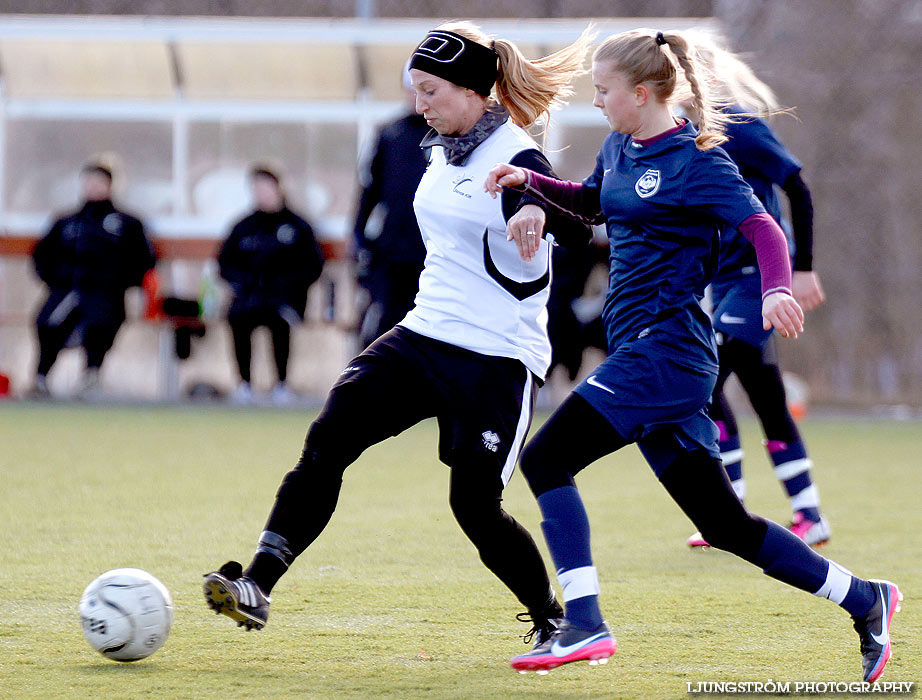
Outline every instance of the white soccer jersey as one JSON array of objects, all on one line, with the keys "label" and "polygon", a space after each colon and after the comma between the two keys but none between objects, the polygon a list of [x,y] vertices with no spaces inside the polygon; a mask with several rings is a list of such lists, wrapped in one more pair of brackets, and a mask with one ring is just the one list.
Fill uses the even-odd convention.
[{"label": "white soccer jersey", "polygon": [[509,162],[517,153],[537,147],[524,130],[508,120],[476,148],[461,167],[447,164],[442,147],[433,147],[431,162],[417,189],[414,207],[427,252],[414,307],[399,325],[420,334],[486,355],[518,359],[543,381],[549,366],[551,353],[547,330],[547,303],[550,285],[550,245],[543,239],[535,258],[528,262],[521,260],[515,242],[506,240],[506,227],[500,197],[494,199],[482,189],[487,175],[496,163]]}]

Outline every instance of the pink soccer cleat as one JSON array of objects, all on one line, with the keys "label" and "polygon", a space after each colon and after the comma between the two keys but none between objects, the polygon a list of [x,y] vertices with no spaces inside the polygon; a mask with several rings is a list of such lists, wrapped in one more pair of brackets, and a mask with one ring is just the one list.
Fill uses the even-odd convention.
[{"label": "pink soccer cleat", "polygon": [[512,667],[522,673],[532,671],[543,674],[556,667],[577,661],[588,661],[590,665],[598,665],[607,663],[609,657],[617,651],[617,644],[607,624],[603,622],[593,630],[585,630],[572,626],[565,618],[547,641],[537,646],[530,652],[514,657],[510,662]]},{"label": "pink soccer cleat", "polygon": [[831,530],[828,523],[825,518],[821,516],[819,522],[808,519],[799,511],[794,514],[791,525],[787,528],[793,533],[810,546],[821,546],[828,542],[831,536]]}]

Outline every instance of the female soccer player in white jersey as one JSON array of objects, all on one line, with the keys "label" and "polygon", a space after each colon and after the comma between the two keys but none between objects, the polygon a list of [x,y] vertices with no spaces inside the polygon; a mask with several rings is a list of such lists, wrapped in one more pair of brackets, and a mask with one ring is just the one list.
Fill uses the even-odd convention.
[{"label": "female soccer player in white jersey", "polygon": [[[721,115],[710,103],[688,42],[682,33],[637,30],[610,37],[594,52],[595,101],[612,128],[602,147],[593,173],[580,184],[560,181],[513,165],[497,165],[484,184],[489,192],[517,186],[576,218],[607,225],[611,254],[610,287],[603,314],[611,355],[564,402],[522,452],[522,469],[543,514],[542,528],[563,589],[566,617],[545,643],[511,661],[515,669],[542,671],[573,661],[608,659],[617,645],[600,612],[598,581],[590,550],[589,523],[573,476],[600,458],[635,441],[663,486],[713,546],[725,549],[760,567],[769,576],[838,603],[851,614],[860,637],[864,681],[876,681],[890,656],[889,627],[901,594],[891,582],[863,580],[816,553],[790,530],[746,512],[733,490],[720,461],[716,427],[705,411],[718,374],[716,345],[710,321],[699,303],[713,272],[720,228],[731,225],[754,243],[762,278],[762,315],[765,323],[789,338],[801,332],[803,313],[791,294],[791,275],[785,238],[722,148]],[[680,68],[693,91],[700,129],[674,117],[670,106]],[[513,237],[526,239],[526,259],[536,250],[514,218],[507,227]]]},{"label": "female soccer player in white jersey", "polygon": [[537,387],[547,372],[551,350],[546,330],[546,309],[550,277],[549,241],[541,239],[535,258],[523,264],[516,244],[507,236],[506,221],[516,212],[537,231],[548,230],[560,244],[587,245],[591,236],[588,226],[566,217],[549,215],[514,191],[498,200],[483,192],[482,183],[496,162],[513,162],[549,175],[553,170],[525,129],[569,93],[570,79],[580,71],[590,43],[586,36],[551,56],[529,62],[509,40],[491,40],[472,24],[458,23],[433,29],[416,49],[409,64],[418,110],[433,129],[421,145],[431,148],[431,161],[417,189],[414,206],[427,252],[414,309],[393,329],[348,363],[332,389],[318,418],[310,427],[300,461],[283,479],[251,564],[244,570],[234,561],[205,576],[204,593],[210,606],[248,628],[260,628],[267,622],[270,591],[292,563],[323,531],[335,510],[345,469],[369,447],[430,417],[439,419],[439,458],[450,467],[450,508],[484,563],[528,609],[519,618],[534,624],[526,638],[545,641],[561,613],[539,552],[530,534],[501,508],[501,499],[530,425]]}]

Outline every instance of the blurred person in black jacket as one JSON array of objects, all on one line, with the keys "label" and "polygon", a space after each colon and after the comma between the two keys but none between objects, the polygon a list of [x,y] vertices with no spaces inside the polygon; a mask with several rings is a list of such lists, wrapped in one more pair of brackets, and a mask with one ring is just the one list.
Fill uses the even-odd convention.
[{"label": "blurred person in black jacket", "polygon": [[250,175],[255,211],[236,223],[221,249],[218,258],[220,274],[231,285],[233,298],[228,315],[241,382],[234,395],[234,401],[248,404],[253,398],[251,383],[251,339],[253,331],[260,326],[267,327],[271,334],[278,381],[270,396],[275,403],[290,403],[295,397],[286,384],[290,347],[290,329],[304,320],[308,288],[321,276],[323,258],[310,225],[288,208],[278,172],[274,168],[258,165],[251,168]]},{"label": "blurred person in black jacket", "polygon": [[595,245],[579,248],[555,246],[553,250],[553,277],[548,304],[548,332],[552,347],[552,355],[551,366],[548,372],[549,377],[558,365],[564,367],[570,382],[576,381],[582,363],[583,353],[587,345],[584,328],[574,309],[574,302],[582,296],[588,279],[597,261],[598,254]]},{"label": "blurred person in black jacket", "polygon": [[430,130],[423,116],[415,112],[415,93],[409,83],[409,74],[404,70],[404,87],[406,91],[408,114],[386,124],[380,129],[369,164],[361,175],[362,188],[354,228],[354,240],[358,282],[368,292],[369,302],[363,316],[359,333],[359,341],[364,348],[398,323],[413,306],[426,253],[413,209],[413,201],[417,186],[427,166],[428,159],[419,145]]},{"label": "blurred person in black jacket", "polygon": [[140,285],[146,273],[154,267],[155,257],[140,220],[116,209],[111,200],[113,179],[112,170],[108,165],[96,161],[86,164],[81,172],[82,207],[76,212],[55,221],[50,230],[36,245],[33,256],[36,273],[49,288],[49,295],[36,320],[40,354],[32,396],[48,397],[47,376],[64,346],[85,348],[87,368],[81,390],[82,396],[90,396],[98,390],[100,367],[126,317],[124,297],[127,288]]}]

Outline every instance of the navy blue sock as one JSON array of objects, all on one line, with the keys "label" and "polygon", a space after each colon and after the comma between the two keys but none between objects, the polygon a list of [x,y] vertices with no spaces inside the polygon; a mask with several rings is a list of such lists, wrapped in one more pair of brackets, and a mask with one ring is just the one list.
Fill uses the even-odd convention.
[{"label": "navy blue sock", "polygon": [[869,581],[861,579],[852,575],[849,589],[844,599],[838,604],[854,617],[863,617],[869,612],[874,603],[876,598],[873,585]]},{"label": "navy blue sock", "polygon": [[814,551],[794,534],[774,522],[766,521],[768,526],[764,540],[754,562],[758,566],[769,576],[811,593],[819,591],[826,581],[829,566],[827,560]]},{"label": "navy blue sock", "polygon": [[726,429],[719,422],[718,425],[721,437],[718,444],[722,463],[737,497],[742,501],[745,496],[745,482],[742,471],[743,449],[742,451],[739,435],[725,435]]},{"label": "navy blue sock", "polygon": [[812,461],[808,457],[804,443],[800,440],[790,443],[774,440],[766,440],[765,444],[774,467],[775,474],[784,487],[791,501],[791,507],[795,513],[799,512],[808,520],[815,523],[820,521],[818,491],[811,478]]},{"label": "navy blue sock", "polygon": [[875,601],[873,589],[870,583],[854,576],[838,564],[819,555],[795,535],[774,522],[768,521],[768,526],[763,543],[754,563],[762,568],[767,575],[818,596],[826,598],[838,604],[856,618],[866,614]]},{"label": "navy blue sock", "polygon": [[562,587],[567,620],[575,626],[586,629],[595,629],[603,620],[598,601],[599,591],[596,572],[591,555],[589,521],[577,489],[572,486],[564,486],[546,492],[538,496],[538,504],[543,516],[542,529]]}]

